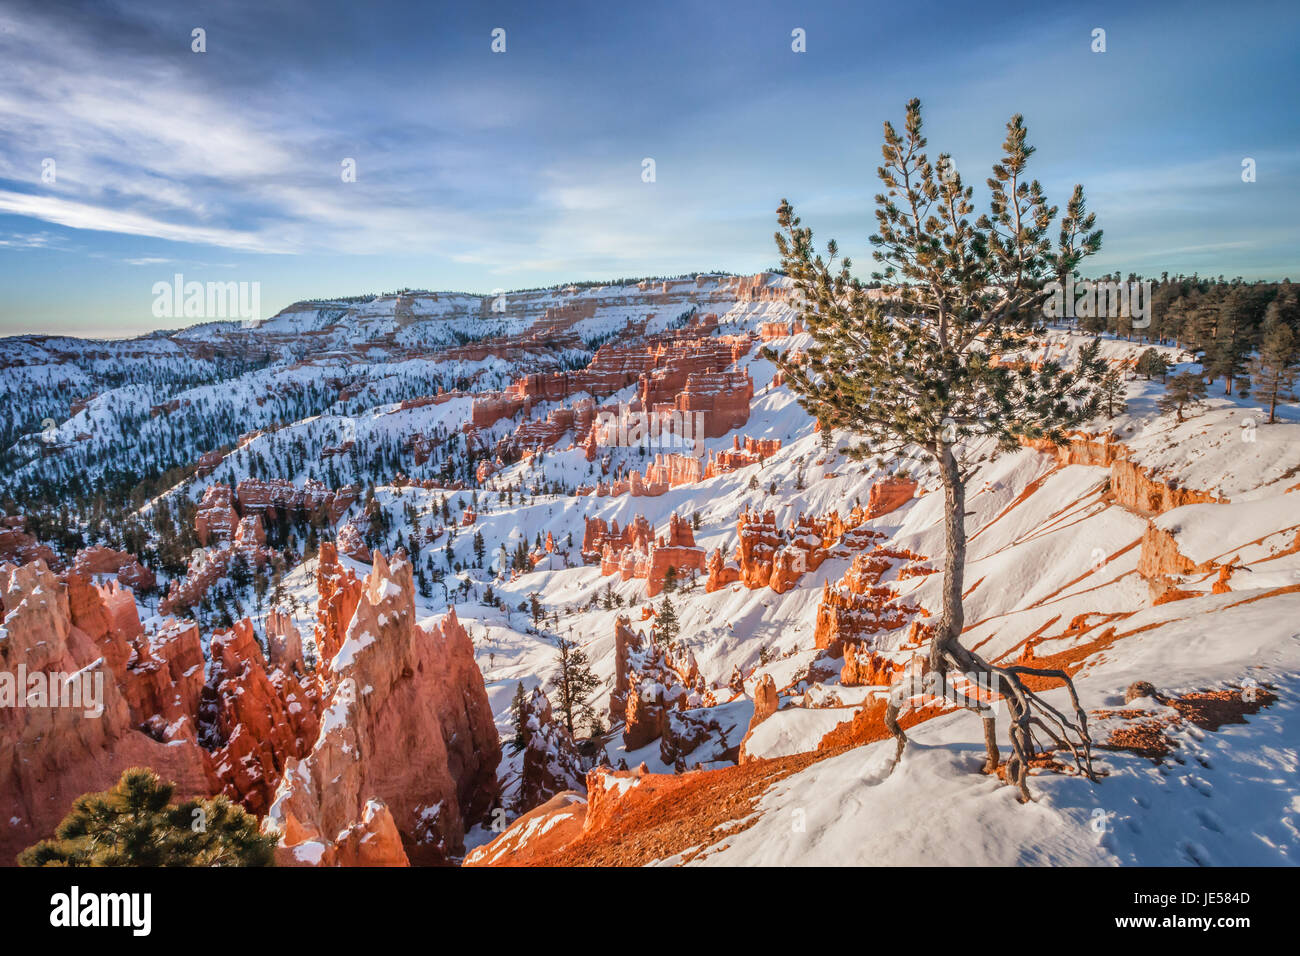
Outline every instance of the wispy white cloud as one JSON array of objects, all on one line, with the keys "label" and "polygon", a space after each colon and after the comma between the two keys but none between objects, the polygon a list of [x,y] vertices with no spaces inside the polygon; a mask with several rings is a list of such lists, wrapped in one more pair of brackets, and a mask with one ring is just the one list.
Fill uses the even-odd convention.
[{"label": "wispy white cloud", "polygon": [[28,249],[43,249],[55,247],[61,245],[59,238],[46,232],[22,234],[15,233],[5,237],[0,237],[0,247],[19,250]]},{"label": "wispy white cloud", "polygon": [[55,197],[0,191],[0,212],[37,219],[69,228],[109,232],[185,242],[200,243],[253,252],[283,252],[288,250],[268,244],[255,234],[234,230],[168,223],[139,213]]}]

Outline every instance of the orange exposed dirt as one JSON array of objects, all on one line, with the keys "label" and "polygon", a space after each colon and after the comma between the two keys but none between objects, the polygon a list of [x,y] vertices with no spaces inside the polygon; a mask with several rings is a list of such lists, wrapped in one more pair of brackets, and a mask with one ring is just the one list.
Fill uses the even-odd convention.
[{"label": "orange exposed dirt", "polygon": [[[739,833],[756,822],[752,817],[755,803],[770,785],[830,755],[826,753],[808,753],[770,760],[758,759],[735,767],[690,772],[679,775],[645,775],[644,782],[619,801],[617,812],[600,826],[591,829],[570,844],[533,862],[539,866],[639,866],[719,842],[718,827],[734,822],[725,833]],[[632,796],[645,787],[645,795]]]}]

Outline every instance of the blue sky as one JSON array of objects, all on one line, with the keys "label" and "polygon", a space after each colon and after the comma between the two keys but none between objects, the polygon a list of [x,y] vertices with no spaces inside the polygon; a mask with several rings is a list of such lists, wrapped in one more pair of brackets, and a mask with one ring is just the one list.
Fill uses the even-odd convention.
[{"label": "blue sky", "polygon": [[[188,281],[259,281],[264,315],[304,298],[421,288],[479,292],[580,280],[716,269],[749,272],[775,264],[775,207],[786,196],[821,240],[834,236],[866,275],[882,120],[900,121],[908,97],[922,98],[932,154],[950,150],[967,181],[983,182],[1013,112],[1024,112],[1037,151],[1032,170],[1058,204],[1082,181],[1106,237],[1093,269],[1300,279],[1300,13],[1292,3],[1066,5],[1001,3],[988,15],[967,4],[792,3],[130,3],[0,2],[0,335],[33,331],[119,337],[170,324],[151,315],[153,284],[181,272]],[[492,29],[506,29],[506,53],[491,52]],[[1091,52],[1091,31],[1106,29],[1106,53]],[[807,53],[790,50],[794,28],[806,30]],[[206,53],[190,51],[195,27],[206,30]],[[1240,179],[1244,157],[1256,160],[1256,182]],[[357,181],[342,182],[343,159],[356,160]],[[646,157],[656,160],[656,182],[641,181]],[[41,180],[45,159],[55,161],[55,182]]]}]

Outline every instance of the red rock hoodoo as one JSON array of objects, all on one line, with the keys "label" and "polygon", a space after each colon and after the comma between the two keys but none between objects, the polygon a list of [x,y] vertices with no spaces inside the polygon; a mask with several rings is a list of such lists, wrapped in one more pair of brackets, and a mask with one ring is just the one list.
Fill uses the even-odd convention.
[{"label": "red rock hoodoo", "polygon": [[371,573],[366,577],[340,647],[324,667],[327,692],[318,739],[306,758],[290,761],[264,826],[280,834],[279,861],[290,865],[346,865],[363,861],[358,853],[378,853],[386,861],[401,863],[398,852],[417,863],[438,863],[460,855],[466,827],[483,817],[497,798],[496,768],[501,755],[497,731],[471,641],[452,610],[429,632],[415,622],[414,588],[411,564],[400,552],[391,565],[377,552]]}]

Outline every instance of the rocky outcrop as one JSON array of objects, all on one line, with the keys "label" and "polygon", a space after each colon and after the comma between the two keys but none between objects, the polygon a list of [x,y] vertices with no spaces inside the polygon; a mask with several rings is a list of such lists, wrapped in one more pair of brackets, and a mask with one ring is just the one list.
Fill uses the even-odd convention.
[{"label": "rocky outcrop", "polygon": [[[745,436],[743,448],[739,436],[733,436],[733,449],[717,452],[710,450],[707,455],[657,452],[646,467],[644,475],[634,470],[617,472],[612,481],[601,482],[594,486],[581,486],[578,494],[593,494],[597,497],[629,495],[633,497],[658,497],[675,487],[691,484],[761,462],[775,453],[781,446],[780,439],[758,440]],[[594,460],[599,429],[594,429],[587,442],[588,460]],[[606,436],[606,441],[613,441],[612,436]]]},{"label": "rocky outcrop", "polygon": [[[278,860],[286,864],[343,865],[350,862],[348,847],[336,837],[365,824],[368,813],[374,827],[382,825],[384,811],[390,815],[408,860],[419,863],[443,863],[461,854],[465,829],[485,814],[498,796],[496,770],[501,754],[497,731],[470,640],[452,610],[429,632],[415,622],[414,588],[411,564],[400,551],[391,565],[377,552],[339,646],[328,662],[322,657],[327,694],[319,735],[309,755],[289,763],[263,827],[280,835]],[[385,846],[385,855],[397,859],[392,847]]]},{"label": "rocky outcrop", "polygon": [[836,585],[826,582],[818,609],[815,630],[816,647],[828,649],[831,656],[839,656],[846,642],[861,642],[880,632],[893,631],[908,625],[916,616],[925,616],[926,612],[918,606],[898,601],[896,589],[880,580],[887,572],[897,571],[899,577],[904,577],[903,571],[925,558],[910,551],[893,549],[878,545],[870,551],[856,554],[849,569]]},{"label": "rocky outcrop", "polygon": [[599,546],[602,575],[619,574],[621,580],[644,579],[647,583],[647,596],[653,598],[663,591],[671,570],[673,576],[682,578],[705,571],[705,554],[703,549],[695,546],[692,524],[675,513],[671,514],[667,533],[651,538],[651,529],[645,518],[639,515],[620,533],[616,522],[611,530],[606,528],[603,519],[588,517],[584,537],[584,559],[588,559],[592,551]]},{"label": "rocky outcrop", "polygon": [[583,792],[569,791],[557,794],[544,803],[518,818],[491,843],[477,848],[466,856],[463,865],[468,867],[483,866],[526,866],[567,845],[582,834],[586,816],[587,802]]},{"label": "rocky outcrop", "polygon": [[732,449],[719,452],[710,452],[703,470],[703,477],[709,478],[728,473],[754,464],[758,464],[775,454],[781,447],[781,439],[755,439],[748,436],[743,436],[743,445],[741,436],[734,436]]},{"label": "rocky outcrop", "polygon": [[694,455],[657,453],[654,458],[647,466],[643,482],[642,494],[653,496],[663,493],[671,488],[700,481],[705,477],[705,468],[703,459]]},{"label": "rocky outcrop", "polygon": [[48,567],[59,567],[58,558],[50,547],[41,543],[32,535],[25,532],[26,520],[22,515],[0,516],[0,563],[11,563],[19,565],[39,560],[44,561]]},{"label": "rocky outcrop", "polygon": [[642,640],[641,636],[632,629],[627,616],[620,616],[615,623],[615,683],[610,695],[610,721],[624,723],[623,739],[627,750],[636,750],[663,736],[668,731],[670,710],[682,710],[702,703],[703,684],[694,658],[689,651],[676,652]]},{"label": "rocky outcrop", "polygon": [[195,464],[195,477],[199,478],[203,478],[214,473],[216,469],[224,460],[224,454],[220,451],[211,451],[201,455]]},{"label": "rocky outcrop", "polygon": [[[858,527],[871,516],[871,512],[856,506],[845,519],[834,510],[819,518],[802,514],[785,529],[779,528],[772,510],[761,514],[747,510],[739,516],[737,526],[738,541],[734,555],[734,569],[719,556],[711,558],[708,563],[710,575],[706,587],[706,592],[713,592],[737,579],[749,589],[768,587],[780,594],[791,590],[802,575],[815,570],[829,557],[849,557],[884,537],[884,533]],[[874,485],[872,494],[880,508],[897,508],[905,499],[901,492],[909,483],[889,482],[895,489],[876,496]]]},{"label": "rocky outcrop", "polygon": [[708,575],[705,587],[706,593],[713,593],[741,579],[741,568],[733,562],[728,562],[724,556],[722,550],[718,547],[709,556],[706,567]]},{"label": "rocky outcrop", "polygon": [[[127,767],[148,765],[176,784],[178,795],[201,797],[216,787],[205,752],[178,728],[163,742],[140,729],[107,652],[74,621],[67,590],[42,561],[0,569],[0,587],[6,611],[0,649],[0,844],[0,863],[11,864],[18,851],[49,835],[81,793],[111,787]],[[127,637],[109,632],[102,632],[99,640],[113,644],[116,666],[127,667],[121,651]],[[95,614],[84,619],[111,628],[112,614]],[[144,693],[138,686],[136,706],[144,706]],[[157,669],[169,668],[164,659]]]},{"label": "rocky outcrop", "polygon": [[898,477],[889,477],[874,483],[870,489],[867,510],[867,518],[875,518],[888,514],[896,510],[914,497],[918,484],[914,479]]},{"label": "rocky outcrop", "polygon": [[[596,405],[590,396],[608,396],[636,382],[637,397],[630,410],[682,420],[682,415],[700,414],[699,424],[711,438],[747,421],[753,385],[746,372],[728,371],[753,346],[754,338],[748,334],[719,336],[711,334],[717,327],[716,314],[695,315],[685,328],[648,335],[633,344],[603,344],[586,368],[527,375],[500,392],[476,395],[471,409],[471,425],[482,430],[505,418],[528,414],[535,405],[546,403],[570,403],[549,409],[545,418],[524,421],[498,444],[498,452],[510,447],[525,454],[556,444],[566,433],[573,433],[573,446],[585,448],[590,461],[600,443],[613,443],[611,437],[596,435]],[[443,354],[481,360],[484,344],[477,344]],[[580,340],[559,338],[547,342],[548,347],[581,346]],[[644,332],[645,320],[629,328],[622,341],[634,339]]]},{"label": "rocky outcrop", "polygon": [[609,711],[611,721],[622,720],[625,712],[627,695],[631,685],[632,654],[642,650],[642,640],[640,634],[632,629],[630,619],[625,615],[619,615],[615,622],[615,682],[610,694]]},{"label": "rocky outcrop", "polygon": [[321,664],[331,661],[343,644],[345,633],[360,600],[362,583],[350,569],[343,568],[338,560],[338,552],[331,542],[323,542],[319,549],[316,576],[318,599],[314,632],[314,641]]},{"label": "rocky outcrop", "polygon": [[572,407],[551,408],[546,417],[521,423],[513,433],[502,438],[494,450],[501,456],[511,449],[523,455],[531,455],[538,450],[552,447],[566,434],[573,432],[578,436],[576,443],[581,445],[590,437],[596,413],[594,403],[588,398],[577,399]]},{"label": "rocky outcrop", "polygon": [[135,590],[146,590],[154,587],[156,583],[155,575],[151,570],[141,564],[135,556],[128,553],[100,546],[80,550],[73,560],[73,570],[84,576],[90,577],[96,575],[114,575],[119,583]]},{"label": "rocky outcrop", "polygon": [[754,693],[754,712],[744,738],[741,743],[739,754],[739,763],[747,762],[746,744],[756,728],[764,721],[777,712],[780,704],[775,682],[770,674],[764,673],[757,682]]},{"label": "rocky outcrop", "polygon": [[625,724],[622,738],[627,751],[639,750],[661,736],[665,725],[665,704],[663,696],[653,684],[647,684],[643,689],[639,683],[628,695],[624,715]]},{"label": "rocky outcrop", "polygon": [[1151,521],[1169,511],[1190,504],[1227,503],[1228,499],[1200,490],[1181,487],[1176,481],[1160,479],[1130,457],[1130,449],[1110,435],[1074,434],[1065,444],[1057,445],[1047,440],[1022,440],[1022,444],[1054,456],[1059,466],[1084,465],[1110,468],[1108,493],[1115,503],[1148,519],[1141,541],[1137,571],[1147,582],[1153,604],[1161,604],[1198,596],[1207,592],[1180,587],[1180,576],[1206,573],[1220,569],[1220,579],[1210,588],[1214,594],[1229,590],[1227,578],[1218,562],[1208,561],[1198,564],[1181,554],[1174,536]]},{"label": "rocky outcrop", "polygon": [[1116,441],[1109,435],[1099,435],[1095,436],[1075,434],[1064,444],[1059,445],[1047,438],[1032,439],[1024,438],[1020,440],[1022,445],[1054,456],[1059,466],[1074,465],[1085,465],[1097,467],[1108,467],[1117,460],[1128,457],[1128,448],[1121,443]]},{"label": "rocky outcrop", "polygon": [[846,643],[843,648],[844,658],[841,673],[841,683],[846,686],[875,686],[892,684],[897,674],[903,670],[904,665],[892,660],[864,645],[855,643]]},{"label": "rocky outcrop", "polygon": [[796,319],[791,321],[765,322],[759,324],[758,333],[762,341],[766,343],[776,339],[783,338],[802,333],[804,329],[802,323]]},{"label": "rocky outcrop", "polygon": [[1122,459],[1112,462],[1110,489],[1117,502],[1133,510],[1152,516],[1156,516],[1187,504],[1222,502],[1228,500],[1219,498],[1208,492],[1185,488],[1153,479],[1146,470],[1131,460]]},{"label": "rocky outcrop", "polygon": [[214,484],[205,490],[195,515],[195,533],[200,545],[206,547],[224,541],[233,541],[239,519],[234,507],[234,493],[232,488],[225,484]]},{"label": "rocky outcrop", "polygon": [[129,709],[132,725],[162,742],[195,742],[198,737],[199,706],[204,683],[205,660],[197,623],[169,619],[151,633],[145,634],[132,593],[112,579],[101,585],[74,571],[65,576],[64,583],[72,624],[93,641],[112,673]]},{"label": "rocky outcrop", "polygon": [[617,827],[619,820],[635,810],[660,797],[667,791],[675,789],[681,778],[675,775],[650,773],[643,762],[632,770],[617,770],[607,767],[596,767],[587,774],[587,809],[583,826],[584,834]]},{"label": "rocky outcrop", "polygon": [[294,512],[307,515],[323,512],[331,523],[336,523],[357,499],[359,489],[350,485],[334,490],[315,480],[308,478],[301,487],[286,479],[266,479],[248,478],[240,481],[235,487],[235,497],[243,514],[259,514],[272,518],[281,512]]},{"label": "rocky outcrop", "polygon": [[[825,582],[815,624],[815,645],[826,650],[829,657],[843,657],[840,678],[844,686],[890,685],[904,665],[897,652],[918,647],[932,637],[932,627],[922,620],[929,615],[926,610],[901,598],[891,584],[881,580],[886,573],[893,571],[898,579],[934,571],[922,563],[925,558],[910,551],[877,546],[870,551],[856,554],[849,569],[838,583]],[[904,628],[903,636],[884,639]]]},{"label": "rocky outcrop", "polygon": [[519,721],[522,736],[523,752],[520,781],[516,804],[517,812],[526,812],[546,802],[560,792],[585,790],[584,772],[572,739],[567,730],[555,718],[548,698],[540,688],[534,688],[533,693],[524,699]]},{"label": "rocky outcrop", "polygon": [[1167,576],[1209,572],[1216,567],[1215,562],[1210,561],[1199,564],[1181,554],[1176,540],[1170,532],[1149,523],[1144,531],[1141,542],[1137,570],[1142,577],[1152,580]]},{"label": "rocky outcrop", "polygon": [[[643,550],[649,545],[653,531],[647,519],[639,514],[621,530],[616,520],[609,524],[599,517],[586,517],[581,553],[585,564],[600,563],[607,547],[617,554],[630,548]],[[602,568],[602,574],[614,573],[612,569]]]},{"label": "rocky outcrop", "polygon": [[687,758],[695,758],[702,749],[707,760],[719,759],[735,760],[738,749],[736,745],[728,746],[728,734],[734,738],[737,727],[725,725],[712,709],[717,702],[712,692],[706,690],[702,695],[698,688],[687,700],[686,710],[666,710],[666,717],[660,739],[660,758],[664,764],[672,766],[679,772],[687,769]]},{"label": "rocky outcrop", "polygon": [[1059,466],[1080,465],[1111,468],[1110,492],[1118,504],[1148,516],[1156,516],[1187,504],[1227,501],[1208,492],[1180,487],[1175,483],[1163,481],[1151,475],[1148,470],[1130,458],[1130,449],[1110,435],[1074,434],[1062,446],[1045,439],[1021,439],[1023,445],[1054,456]]},{"label": "rocky outcrop", "polygon": [[319,702],[313,682],[304,687],[290,670],[268,669],[251,623],[245,618],[228,631],[218,632],[211,638],[212,673],[204,689],[200,718],[201,739],[213,751],[215,768],[226,794],[260,816],[265,813],[288,761],[305,755],[317,737]]},{"label": "rocky outcrop", "polygon": [[265,540],[259,518],[249,517],[237,523],[233,540],[221,541],[209,548],[196,550],[188,563],[185,578],[173,580],[158,607],[162,614],[187,614],[191,608],[197,606],[214,586],[229,575],[238,564],[242,563],[246,569],[266,567],[275,553],[261,544]]},{"label": "rocky outcrop", "polygon": [[272,666],[286,672],[302,676],[306,675],[301,635],[289,614],[279,609],[271,609],[265,623],[269,660]]},{"label": "rocky outcrop", "polygon": [[363,535],[353,522],[349,521],[339,528],[336,539],[337,553],[341,553],[354,560],[366,563],[371,562],[371,553],[369,548],[365,543]]}]

